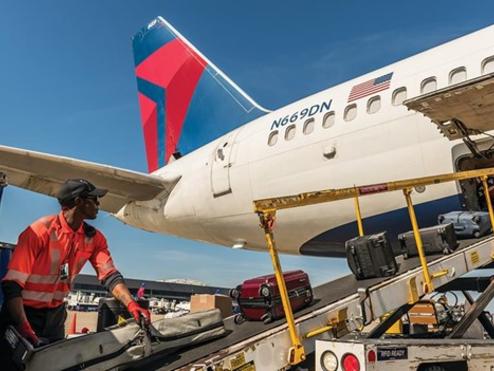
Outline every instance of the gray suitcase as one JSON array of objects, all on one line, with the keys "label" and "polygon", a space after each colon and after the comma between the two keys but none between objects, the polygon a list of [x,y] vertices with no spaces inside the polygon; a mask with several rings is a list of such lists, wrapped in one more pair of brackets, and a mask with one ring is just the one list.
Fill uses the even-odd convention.
[{"label": "gray suitcase", "polygon": [[347,262],[355,277],[359,280],[378,277],[393,276],[398,270],[398,266],[390,244],[386,236],[386,232],[376,234],[358,237],[346,241],[345,246],[347,257]]},{"label": "gray suitcase", "polygon": [[[420,233],[425,255],[443,254],[449,254],[457,248],[458,244],[452,223],[447,224],[442,224],[430,227],[420,229]],[[406,258],[418,255],[418,252],[414,235],[412,230],[404,233],[399,234],[398,238],[400,245],[405,257]]]},{"label": "gray suitcase", "polygon": [[448,213],[438,215],[438,221],[440,224],[447,223],[453,223],[455,233],[457,237],[473,238],[471,237],[478,238],[487,234],[491,231],[491,225],[488,212],[480,211],[453,211]]}]

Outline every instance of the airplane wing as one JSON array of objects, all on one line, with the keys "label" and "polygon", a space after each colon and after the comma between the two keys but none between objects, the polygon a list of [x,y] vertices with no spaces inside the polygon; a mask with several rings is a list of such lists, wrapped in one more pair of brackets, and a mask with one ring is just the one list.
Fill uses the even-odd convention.
[{"label": "airplane wing", "polygon": [[[494,129],[494,124],[493,120],[494,112],[494,72],[456,84],[413,98],[407,100],[403,103],[410,109],[421,113],[432,120],[438,127],[443,134],[451,140],[462,138],[466,134],[476,134]],[[458,127],[458,119],[464,129]]]},{"label": "airplane wing", "polygon": [[80,160],[5,146],[0,146],[0,172],[5,173],[9,184],[47,195],[55,196],[61,184],[68,178],[85,178],[101,188],[109,189],[107,195],[101,199],[100,209],[110,212],[115,213],[123,206],[130,201],[145,201],[150,200],[161,194],[168,196],[179,180],[180,175],[172,176],[167,179],[156,176]]}]

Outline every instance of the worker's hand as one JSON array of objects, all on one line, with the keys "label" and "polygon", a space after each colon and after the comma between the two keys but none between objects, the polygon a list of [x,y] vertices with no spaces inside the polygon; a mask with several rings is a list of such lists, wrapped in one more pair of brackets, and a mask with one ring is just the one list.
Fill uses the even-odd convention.
[{"label": "worker's hand", "polygon": [[151,318],[149,310],[146,309],[138,305],[135,301],[130,301],[127,307],[128,311],[134,318],[139,325],[140,321],[140,316],[142,316],[144,320],[145,325],[146,325],[150,324]]},{"label": "worker's hand", "polygon": [[40,345],[41,343],[40,339],[38,337],[32,328],[29,322],[27,320],[17,327],[17,329],[21,336],[22,336],[30,342],[35,347]]}]

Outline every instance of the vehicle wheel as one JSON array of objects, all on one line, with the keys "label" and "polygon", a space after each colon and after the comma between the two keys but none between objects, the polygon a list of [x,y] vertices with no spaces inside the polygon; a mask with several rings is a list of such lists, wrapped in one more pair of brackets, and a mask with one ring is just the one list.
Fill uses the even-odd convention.
[{"label": "vehicle wheel", "polygon": [[481,232],[478,231],[474,232],[473,237],[475,238],[479,238],[480,237],[480,233]]},{"label": "vehicle wheel", "polygon": [[235,315],[234,319],[234,323],[238,325],[239,325],[245,321],[245,317],[241,314],[236,314],[238,315]]},{"label": "vehicle wheel", "polygon": [[262,285],[260,288],[260,295],[265,298],[269,298],[271,296],[271,292],[270,291],[269,286],[265,285]]}]

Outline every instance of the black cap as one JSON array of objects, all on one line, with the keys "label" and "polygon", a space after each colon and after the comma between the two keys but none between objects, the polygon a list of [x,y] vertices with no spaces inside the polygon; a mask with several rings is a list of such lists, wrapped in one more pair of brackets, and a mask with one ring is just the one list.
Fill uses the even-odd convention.
[{"label": "black cap", "polygon": [[82,197],[82,198],[90,196],[95,197],[103,197],[108,191],[105,189],[96,188],[93,184],[88,181],[84,179],[67,179],[61,187],[57,195],[57,198],[61,204],[62,203],[75,199],[77,197]]}]

